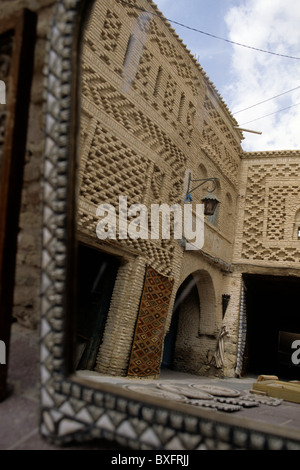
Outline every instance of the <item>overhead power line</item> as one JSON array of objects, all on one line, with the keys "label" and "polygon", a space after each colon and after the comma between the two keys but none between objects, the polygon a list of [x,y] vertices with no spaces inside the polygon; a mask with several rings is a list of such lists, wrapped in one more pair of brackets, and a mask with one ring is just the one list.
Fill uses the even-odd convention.
[{"label": "overhead power line", "polygon": [[240,126],[241,126],[254,122],[278,113],[286,110],[300,105],[300,103],[299,103],[292,105],[281,109],[277,111],[260,117],[250,121],[240,124]]},{"label": "overhead power line", "polygon": [[293,56],[284,54],[280,54],[275,52],[265,50],[244,44],[220,37],[215,35],[186,25],[171,19],[167,18],[138,6],[130,3],[124,0],[119,1],[123,3],[134,8],[152,15],[157,17],[163,20],[165,19],[169,22],[198,33],[209,36],[216,39],[220,40],[242,47],[258,51],[264,53],[286,58],[297,60],[300,60],[300,57]]},{"label": "overhead power line", "polygon": [[294,88],[277,95],[274,96],[268,99],[262,101],[250,106],[240,110],[232,113],[234,115],[252,108],[267,102],[271,100],[276,99],[276,98],[284,95],[300,88],[300,86]]}]

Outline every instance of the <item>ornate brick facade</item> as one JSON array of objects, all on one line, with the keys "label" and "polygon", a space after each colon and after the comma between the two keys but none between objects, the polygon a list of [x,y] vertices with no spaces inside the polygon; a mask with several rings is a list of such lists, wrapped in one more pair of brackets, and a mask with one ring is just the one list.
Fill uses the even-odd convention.
[{"label": "ornate brick facade", "polygon": [[[179,314],[179,325],[184,325],[186,318],[195,319],[188,325],[189,337],[181,329],[178,334],[178,353],[174,360],[179,368],[201,374],[235,374],[240,341],[241,300],[244,273],[299,277],[298,231],[300,226],[299,181],[300,151],[244,153],[241,146],[242,134],[235,128],[237,124],[220,95],[199,64],[187,49],[168,22],[162,18],[154,3],[144,0],[130,0],[132,4],[147,10],[148,14],[117,0],[97,0],[87,23],[82,42],[82,61],[81,99],[78,236],[81,242],[122,259],[116,279],[96,368],[105,374],[126,375],[147,265],[174,281],[164,333],[170,329],[173,309],[180,286],[191,276],[196,284]],[[15,295],[15,317],[26,326],[35,327],[39,322],[40,234],[40,168],[43,155],[43,67],[48,45],[48,33],[53,13],[54,0],[30,1],[4,2],[3,13],[9,15],[22,6],[34,9],[38,15],[38,35],[36,47],[22,204]],[[176,240],[131,239],[99,241],[96,235],[97,218],[96,211],[99,204],[108,203],[118,206],[118,196],[127,195],[128,204],[179,204],[183,209],[187,170],[196,178],[219,177],[216,193],[221,202],[216,215],[205,220],[205,241],[201,251],[188,251]],[[224,365],[221,369],[216,368],[213,360],[219,331],[222,327],[226,328]],[[205,190],[202,186],[193,196],[194,202],[200,202]],[[230,296],[227,309],[223,308],[222,299],[224,295]]]},{"label": "ornate brick facade", "polygon": [[[234,127],[236,123],[222,99],[198,63],[185,47],[167,22],[157,17],[158,10],[152,2],[139,2],[139,6],[151,12],[147,14],[119,1],[97,2],[89,17],[83,40],[82,67],[81,159],[80,166],[79,238],[93,247],[123,256],[124,263],[116,282],[116,289],[123,290],[129,275],[136,277],[135,294],[130,290],[122,293],[122,300],[113,296],[107,320],[107,327],[99,352],[96,370],[114,375],[125,374],[132,347],[132,329],[138,313],[138,303],[135,308],[129,302],[130,294],[140,299],[146,265],[175,281],[164,335],[169,330],[177,290],[188,275],[196,277],[201,306],[191,330],[190,345],[182,343],[179,354],[187,357],[178,361],[183,371],[193,360],[198,373],[205,373],[210,370],[218,332],[222,322],[221,301],[224,290],[224,274],[232,260],[234,233],[242,134]],[[217,196],[222,202],[215,217],[207,218],[205,225],[205,242],[202,252],[190,254],[177,240],[152,239],[96,240],[96,211],[99,204],[109,203],[117,207],[119,196],[127,196],[128,204],[145,204],[150,210],[151,204],[177,204],[184,208],[185,175],[187,170],[191,171],[193,179],[218,177]],[[127,263],[132,264],[132,256],[137,257],[135,263],[140,272],[138,281],[136,270],[126,272]],[[192,197],[199,204],[206,190],[202,188]],[[109,344],[123,344],[112,350]],[[203,282],[210,288],[203,289]],[[125,322],[129,327],[122,327]]]},{"label": "ornate brick facade", "polygon": [[299,254],[297,216],[300,207],[299,198],[299,151],[283,151],[281,152],[272,152],[250,153],[245,155],[242,161],[241,182],[241,210],[243,217],[239,224],[240,230],[239,235],[236,240],[236,260],[247,263],[266,264],[270,266],[280,266],[299,267]]}]

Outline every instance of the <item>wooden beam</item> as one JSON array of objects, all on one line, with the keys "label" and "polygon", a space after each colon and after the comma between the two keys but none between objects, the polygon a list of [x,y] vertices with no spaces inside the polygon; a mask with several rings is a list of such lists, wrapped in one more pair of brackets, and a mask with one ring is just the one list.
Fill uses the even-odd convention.
[{"label": "wooden beam", "polygon": [[257,382],[253,384],[252,389],[254,392],[256,391],[265,393],[268,396],[276,398],[280,398],[286,401],[297,403],[300,403],[300,384],[293,382],[287,382],[276,380],[265,380],[263,381]]}]

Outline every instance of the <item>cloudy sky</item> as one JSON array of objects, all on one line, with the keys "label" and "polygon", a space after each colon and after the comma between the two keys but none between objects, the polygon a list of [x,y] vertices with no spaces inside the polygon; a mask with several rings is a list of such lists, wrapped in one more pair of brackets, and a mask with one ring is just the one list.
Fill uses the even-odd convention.
[{"label": "cloudy sky", "polygon": [[[300,0],[154,0],[160,10],[168,20],[174,20],[171,24],[203,68],[216,87],[241,127],[261,132],[261,135],[244,132],[243,148],[248,151],[271,150],[300,149]],[[173,23],[177,22],[202,32],[198,32]],[[239,43],[252,48],[235,45],[228,41]],[[212,38],[209,34],[228,40]],[[259,52],[256,48],[273,53]]]}]

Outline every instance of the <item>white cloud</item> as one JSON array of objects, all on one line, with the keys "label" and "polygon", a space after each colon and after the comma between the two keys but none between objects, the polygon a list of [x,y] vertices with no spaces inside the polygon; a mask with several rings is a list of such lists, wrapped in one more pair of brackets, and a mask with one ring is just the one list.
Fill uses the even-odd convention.
[{"label": "white cloud", "polygon": [[[221,37],[226,37],[232,41],[281,54],[300,56],[300,0],[226,0],[213,0],[209,2],[205,0],[156,0],[157,5],[166,17],[214,34]],[[231,111],[234,112],[287,91],[300,85],[300,61],[260,52],[225,42],[192,32],[187,29],[174,25],[179,35],[187,46],[198,59],[203,68],[215,85]],[[244,133],[245,139],[242,144],[245,150],[267,150],[300,149],[300,105],[278,112],[282,109],[300,103],[300,89],[233,116],[241,125],[253,121],[245,125],[246,128],[261,131],[262,135]],[[266,115],[270,115],[263,119],[255,120]],[[227,15],[223,17],[227,7]]]},{"label": "white cloud", "polygon": [[[249,0],[230,9],[225,18],[229,31],[229,39],[233,41],[281,54],[300,56],[299,46],[300,40],[300,3],[293,0]],[[300,60],[289,59],[252,50],[238,46],[234,46],[230,65],[231,69],[231,82],[225,89],[226,100],[233,113],[247,107],[300,85]],[[300,89],[235,115],[242,128],[244,123],[246,128],[255,129],[263,132],[262,136],[245,133],[245,140],[242,146],[247,150],[261,150],[300,149],[300,137],[299,133],[300,119],[300,105],[277,113],[281,109],[300,103]],[[263,119],[254,120],[268,114],[273,114]]]}]

